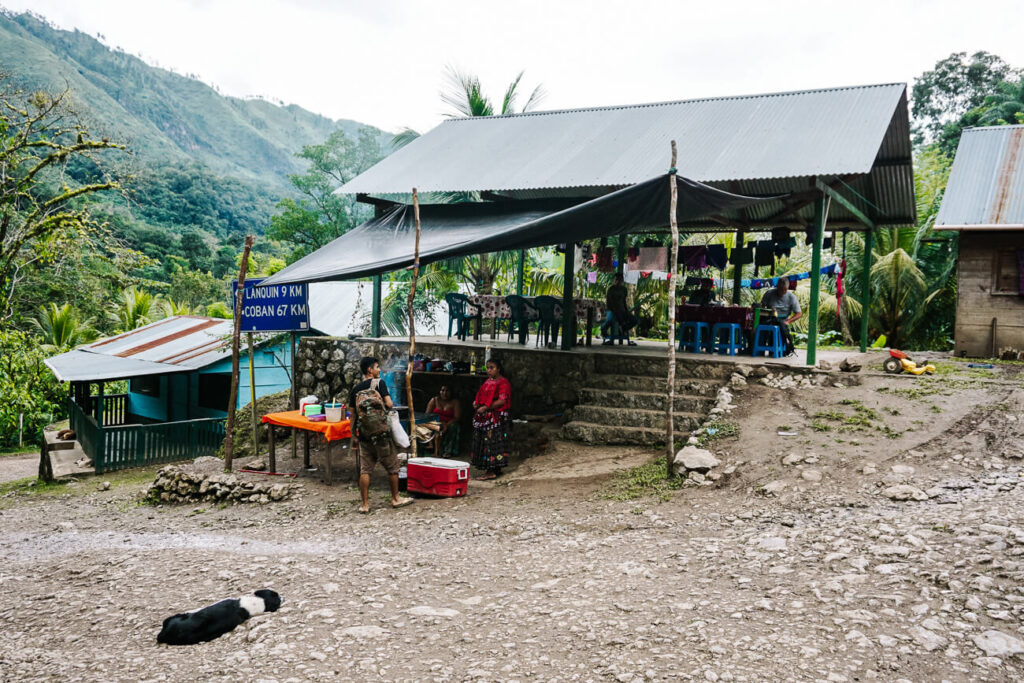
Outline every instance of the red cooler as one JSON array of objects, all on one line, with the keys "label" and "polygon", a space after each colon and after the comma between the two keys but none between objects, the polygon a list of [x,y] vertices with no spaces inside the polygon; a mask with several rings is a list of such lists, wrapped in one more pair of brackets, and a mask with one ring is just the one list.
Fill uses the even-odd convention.
[{"label": "red cooler", "polygon": [[428,457],[410,458],[407,464],[407,487],[409,492],[445,497],[459,497],[465,495],[468,483],[469,463],[455,460]]}]

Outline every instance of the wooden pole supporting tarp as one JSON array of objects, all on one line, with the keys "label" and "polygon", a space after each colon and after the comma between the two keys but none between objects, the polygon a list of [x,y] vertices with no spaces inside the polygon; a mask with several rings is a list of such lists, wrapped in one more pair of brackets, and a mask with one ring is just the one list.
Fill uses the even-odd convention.
[{"label": "wooden pole supporting tarp", "polygon": [[415,414],[413,402],[412,372],[415,349],[415,329],[414,302],[420,266],[420,246],[421,230],[420,215],[417,188],[412,188],[412,196],[415,224],[414,263],[410,289],[407,301],[409,325],[409,337],[410,341],[409,356],[406,373],[406,388],[409,419],[410,452],[413,458],[417,456],[417,444],[415,436]]},{"label": "wooden pole supporting tarp", "polygon": [[576,316],[574,298],[574,279],[575,267],[574,260],[575,244],[571,242],[566,242],[563,266],[564,274],[562,315],[563,335],[561,345],[562,350],[571,350],[576,343]]},{"label": "wooden pole supporting tarp", "polygon": [[866,352],[868,344],[868,329],[871,300],[870,274],[871,274],[873,251],[873,230],[869,229],[864,233],[863,242],[861,297],[860,345],[861,353]]},{"label": "wooden pole supporting tarp", "polygon": [[675,443],[674,434],[674,407],[676,362],[675,351],[675,329],[676,273],[678,265],[679,233],[676,214],[677,209],[678,193],[676,178],[677,150],[676,140],[671,140],[671,166],[669,172],[670,198],[670,214],[669,221],[671,233],[671,245],[669,257],[670,265],[668,283],[668,351],[666,445],[666,476],[670,478],[673,474],[673,464]]},{"label": "wooden pole supporting tarp", "polygon": [[809,299],[807,352],[806,365],[811,366],[816,365],[816,358],[819,323],[819,312],[821,269],[823,237],[829,209],[830,201],[824,193],[815,202],[815,216],[812,228],[814,232],[813,236],[810,281],[811,290]]},{"label": "wooden pole supporting tarp", "polygon": [[[251,427],[252,439],[254,454],[258,452],[258,424],[256,400],[254,359],[254,341],[252,332],[247,332],[248,361],[250,393],[250,405]],[[269,469],[270,473],[275,471],[275,455],[272,451],[269,455],[270,458]]]},{"label": "wooden pole supporting tarp", "polygon": [[382,290],[382,276],[378,274],[373,277],[371,313],[371,336],[377,338],[381,336],[381,312]]},{"label": "wooden pole supporting tarp", "polygon": [[241,323],[244,295],[244,285],[249,257],[254,238],[250,234],[245,240],[239,274],[236,298],[234,308],[234,314],[232,340],[232,369],[224,446],[225,469],[230,472],[232,468],[234,427],[238,392],[239,356]]}]

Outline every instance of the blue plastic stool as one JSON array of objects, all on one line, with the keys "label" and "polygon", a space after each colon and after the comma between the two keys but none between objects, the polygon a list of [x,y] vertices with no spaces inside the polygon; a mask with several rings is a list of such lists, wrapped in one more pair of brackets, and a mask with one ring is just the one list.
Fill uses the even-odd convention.
[{"label": "blue plastic stool", "polygon": [[707,348],[710,341],[710,328],[707,322],[682,322],[680,329],[680,334],[679,351],[689,351],[695,353],[699,353],[702,348]]},{"label": "blue plastic stool", "polygon": [[784,356],[785,349],[782,340],[781,332],[778,326],[772,325],[758,325],[755,330],[752,355],[759,356],[767,352],[771,357],[780,358]]},{"label": "blue plastic stool", "polygon": [[726,353],[734,357],[743,347],[743,341],[742,328],[739,324],[731,323],[716,323],[712,329],[711,342],[711,353]]}]

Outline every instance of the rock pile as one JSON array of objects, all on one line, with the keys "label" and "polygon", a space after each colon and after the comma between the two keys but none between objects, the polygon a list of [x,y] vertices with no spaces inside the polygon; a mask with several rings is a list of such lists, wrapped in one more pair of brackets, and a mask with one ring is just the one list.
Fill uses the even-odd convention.
[{"label": "rock pile", "polygon": [[218,473],[202,473],[186,471],[177,466],[164,466],[158,471],[155,481],[143,491],[143,499],[152,503],[191,503],[203,501],[213,502],[250,503],[264,504],[284,500],[293,494],[299,485],[288,483],[260,482],[248,481],[232,474]]}]

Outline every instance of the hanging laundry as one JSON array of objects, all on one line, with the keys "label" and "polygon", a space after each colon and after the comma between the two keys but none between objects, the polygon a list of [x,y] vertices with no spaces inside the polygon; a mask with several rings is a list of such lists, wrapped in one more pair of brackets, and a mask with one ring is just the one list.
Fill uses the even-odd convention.
[{"label": "hanging laundry", "polygon": [[657,270],[668,271],[668,256],[667,249],[662,245],[657,247],[642,247],[639,251],[637,269],[644,271],[653,271]]},{"label": "hanging laundry", "polygon": [[778,243],[788,241],[790,238],[790,230],[785,227],[776,228],[771,230],[772,241]]},{"label": "hanging laundry", "polygon": [[623,273],[624,282],[628,284],[635,285],[638,283],[640,275],[640,271],[632,269],[626,268]]},{"label": "hanging laundry", "polygon": [[598,273],[595,271],[591,271],[587,273],[587,282],[590,284],[596,284],[597,280]]},{"label": "hanging laundry", "polygon": [[745,246],[732,249],[729,259],[729,263],[736,265],[745,265],[753,263],[754,259],[754,252],[753,247]]},{"label": "hanging laundry", "polygon": [[599,272],[613,272],[615,269],[614,256],[613,258],[614,252],[611,247],[603,247],[597,251],[595,266]]},{"label": "hanging laundry", "polygon": [[706,260],[709,265],[721,270],[727,266],[728,262],[727,252],[724,245],[717,244],[707,245],[706,252]]},{"label": "hanging laundry", "polygon": [[707,246],[680,246],[678,252],[678,260],[680,265],[685,268],[691,270],[703,269],[707,267]]},{"label": "hanging laundry", "polygon": [[837,318],[838,322],[840,318],[842,302],[844,294],[844,286],[843,281],[846,268],[846,262],[844,258],[840,263],[840,266],[837,273],[836,292],[836,300],[837,304],[836,308]]},{"label": "hanging laundry", "polygon": [[775,241],[774,248],[775,255],[779,257],[788,257],[791,255],[791,251],[796,245],[796,239],[792,237],[785,238],[787,239]]}]

